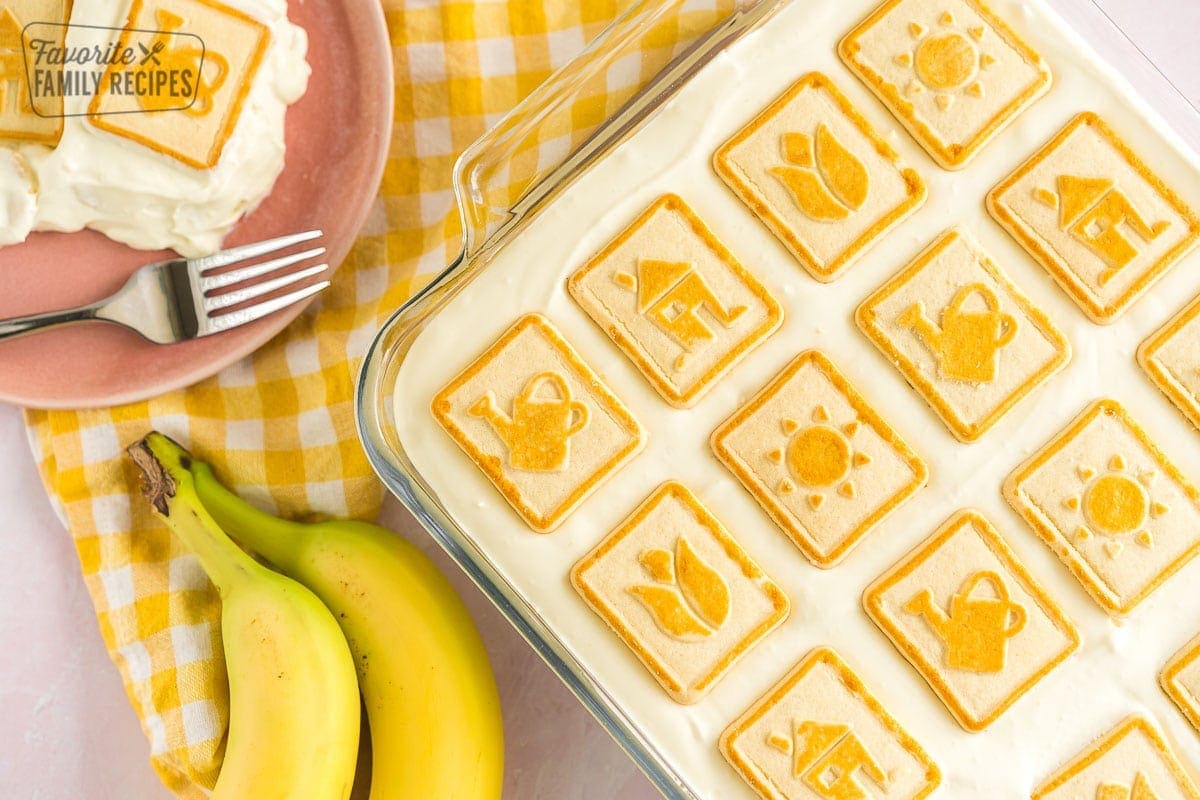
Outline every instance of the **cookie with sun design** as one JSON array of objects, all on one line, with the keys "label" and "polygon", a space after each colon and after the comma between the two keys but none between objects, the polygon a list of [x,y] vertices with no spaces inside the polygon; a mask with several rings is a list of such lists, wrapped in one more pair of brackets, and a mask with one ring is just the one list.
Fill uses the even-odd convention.
[{"label": "cookie with sun design", "polygon": [[1064,335],[1014,285],[978,242],[964,230],[954,229],[942,235],[910,264],[861,304],[856,313],[857,326],[920,393],[957,438],[965,442],[973,442],[1003,418],[1013,406],[1062,368],[1070,358],[1070,346]]},{"label": "cookie with sun design", "polygon": [[1200,792],[1186,767],[1182,764],[1156,723],[1142,715],[1132,715],[1097,739],[1034,790],[1030,800],[1200,800]]},{"label": "cookie with sun design", "polygon": [[1164,667],[1160,677],[1160,684],[1167,695],[1180,709],[1196,730],[1200,733],[1200,636],[1197,636],[1172,657]]},{"label": "cookie with sun design", "polygon": [[812,651],[780,682],[723,731],[719,744],[723,756],[763,800],[864,800],[871,797],[892,800],[920,800],[929,796],[941,782],[941,770],[832,648],[823,647]]},{"label": "cookie with sun design", "polygon": [[925,464],[823,354],[814,350],[802,353],[752,399],[714,431],[711,442],[716,455],[811,562],[822,568],[834,567],[870,530],[926,483],[929,474]]},{"label": "cookie with sun design", "polygon": [[1108,123],[1092,112],[1078,115],[1047,144],[988,194],[987,206],[992,216],[1037,260],[1090,319],[1103,325],[1113,322],[1157,280],[1200,242],[1200,215],[1195,211],[1198,197],[1181,197],[1144,159],[1153,149],[1137,154]]},{"label": "cookie with sun design", "polygon": [[576,564],[571,573],[571,582],[591,608],[614,630],[674,700],[682,704],[696,703],[751,648],[786,618],[790,607],[785,593],[761,571],[713,514],[684,485],[671,480],[661,486],[591,552]]},{"label": "cookie with sun design", "polygon": [[766,288],[733,256],[681,198],[669,193],[660,198],[568,279],[568,290],[577,303],[606,332],[667,402],[678,407],[689,407],[744,356],[777,329],[783,318],[782,308]]},{"label": "cookie with sun design", "polygon": [[1127,613],[1200,551],[1200,494],[1118,402],[1110,399],[1093,403],[1061,433],[1006,478],[1003,496],[1065,563],[1096,601],[1111,614]]},{"label": "cookie with sun design", "polygon": [[1200,297],[1197,297],[1140,345],[1137,356],[1139,364],[1152,381],[1187,418],[1195,426],[1200,429]]},{"label": "cookie with sun design", "polygon": [[867,613],[928,682],[964,729],[974,732],[986,728],[1075,650],[1080,642],[1078,631],[1061,609],[1019,561],[1002,537],[980,512],[968,509],[954,515],[927,539],[868,587],[862,599]]},{"label": "cookie with sun design", "polygon": [[646,435],[638,422],[546,317],[536,313],[525,315],[433,397],[430,408],[432,415],[533,530],[544,533],[555,529],[572,510],[643,447]]},{"label": "cookie with sun design", "polygon": [[802,78],[718,150],[713,158],[716,173],[788,248],[815,280],[832,282],[863,253],[925,202],[926,186],[916,171],[907,166],[825,74],[811,73]]},{"label": "cookie with sun design", "polygon": [[925,149],[945,169],[961,169],[1014,118],[1049,90],[1052,74],[1043,59],[980,0],[887,0],[843,39],[838,49],[843,61],[876,94]]}]

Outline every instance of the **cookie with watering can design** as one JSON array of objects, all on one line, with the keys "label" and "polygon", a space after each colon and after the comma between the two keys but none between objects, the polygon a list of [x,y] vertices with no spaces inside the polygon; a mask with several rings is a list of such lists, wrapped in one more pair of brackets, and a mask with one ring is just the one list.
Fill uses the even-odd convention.
[{"label": "cookie with watering can design", "polygon": [[929,796],[941,782],[941,770],[834,650],[822,647],[810,652],[787,676],[726,729],[720,739],[721,753],[763,800],[842,800],[850,798],[886,798],[890,800],[920,800]]},{"label": "cookie with watering can design", "polygon": [[1067,339],[1048,318],[1016,287],[980,244],[963,229],[952,229],[939,237],[907,266],[864,301],[856,311],[856,325],[921,394],[957,439],[971,443],[993,427],[1020,401],[1067,364],[1072,353]]},{"label": "cookie with watering can design", "polygon": [[646,437],[639,423],[546,317],[536,313],[524,316],[435,396],[430,406],[434,417],[535,531],[550,532],[604,480],[640,450]]},{"label": "cookie with watering can design", "polygon": [[992,216],[1044,267],[1088,317],[1101,325],[1113,322],[1164,274],[1200,242],[1200,217],[1196,210],[1197,199],[1182,197],[1101,117],[1091,112],[1080,114],[1047,144],[988,194],[987,205]]},{"label": "cookie with watering can design", "polygon": [[690,407],[752,349],[777,329],[783,318],[782,308],[768,290],[744,267],[680,197],[668,193],[655,202],[611,242],[568,279],[568,289],[573,298],[613,340],[667,402],[678,407]]},{"label": "cookie with watering can design", "polygon": [[931,536],[881,576],[865,591],[863,601],[868,614],[923,676],[965,730],[978,731],[988,727],[1080,645],[1079,632],[1043,587],[1034,579],[988,520],[978,511],[966,510],[956,513]]},{"label": "cookie with watering can design", "polygon": [[825,355],[813,349],[802,354],[712,433],[711,446],[718,459],[732,472],[766,512],[814,565],[831,569],[882,520],[927,483],[928,467]]},{"label": "cookie with watering can design", "polygon": [[813,72],[803,77],[717,151],[713,160],[716,173],[786,246],[806,270],[818,281],[832,282],[878,241],[925,202],[927,188],[918,173],[903,161],[826,75]]},{"label": "cookie with watering can design", "polygon": [[843,62],[876,94],[934,160],[947,169],[961,169],[1024,110],[1048,91],[1052,80],[1049,67],[1010,25],[979,0],[887,0],[845,37],[838,47]]},{"label": "cookie with watering can design", "polygon": [[1034,790],[1031,800],[1200,800],[1200,790],[1156,723],[1140,714],[1128,718],[1093,742]]},{"label": "cookie with watering can design", "polygon": [[630,648],[673,699],[682,704],[696,703],[730,670],[738,659],[788,617],[790,605],[782,589],[768,578],[699,499],[680,482],[665,482],[571,571],[572,583],[587,603]]},{"label": "cookie with watering can design", "polygon": [[1127,613],[1200,552],[1200,494],[1120,403],[1105,398],[1090,405],[1058,435],[1008,476],[1003,487],[1006,500],[1059,556],[1098,603],[1113,616]]},{"label": "cookie with watering can design", "polygon": [[[89,121],[97,128],[141,144],[198,170],[214,167],[233,132],[271,40],[270,28],[248,14],[216,0],[133,0],[124,28],[156,32],[150,51],[163,69],[193,76],[175,95],[168,91],[149,93],[97,92],[88,106]],[[100,78],[104,86],[120,79],[119,67],[114,64]]]}]

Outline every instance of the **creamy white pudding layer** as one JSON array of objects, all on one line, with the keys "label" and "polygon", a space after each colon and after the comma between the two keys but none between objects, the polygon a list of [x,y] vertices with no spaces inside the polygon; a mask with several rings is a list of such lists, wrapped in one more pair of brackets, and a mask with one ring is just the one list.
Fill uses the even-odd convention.
[{"label": "creamy white pudding layer", "polygon": [[[1149,712],[1174,737],[1185,760],[1200,766],[1200,740],[1160,689],[1157,675],[1168,658],[1200,629],[1200,559],[1184,569],[1119,624],[1113,622],[1000,496],[1004,477],[1096,397],[1119,399],[1193,481],[1200,481],[1200,437],[1134,363],[1136,346],[1200,289],[1200,254],[1182,261],[1113,326],[1090,323],[1041,268],[986,214],[985,194],[1082,110],[1098,111],[1171,184],[1192,201],[1200,197],[1200,167],[1162,120],[1041,1],[995,0],[989,4],[1049,61],[1054,87],[958,173],[940,170],[836,56],[836,41],[876,6],[878,0],[800,0],[713,62],[642,130],[564,193],[433,319],[414,344],[396,378],[395,411],[401,439],[411,460],[472,540],[545,620],[700,797],[716,800],[753,798],[753,792],[721,757],[716,744],[721,731],[817,645],[833,646],[944,771],[936,797],[977,800],[1019,799],[1091,740],[1133,711]],[[686,483],[792,599],[792,616],[741,660],[707,698],[688,708],[673,703],[626,646],[590,611],[568,582],[569,568],[667,478]],[[864,587],[963,506],[980,508],[1081,630],[1083,646],[981,734],[964,733],[921,677],[866,616],[860,602]],[[931,467],[931,482],[874,531],[838,567],[825,572],[812,566],[710,452],[709,433],[799,353],[812,347],[824,351]],[[647,448],[549,535],[532,533],[430,415],[430,398],[522,315],[545,312],[650,432]],[[1075,355],[1067,366],[973,445],[961,444],[853,324],[854,307],[947,228],[958,224],[970,229],[1012,279],[1068,335]],[[732,251],[786,306],[785,324],[690,410],[672,409],[566,293],[565,279],[665,191],[679,193]],[[824,71],[930,186],[927,204],[831,285],[815,282],[711,171],[713,151],[804,73]],[[604,795],[595,786],[579,788],[582,796]]]},{"label": "creamy white pudding layer", "polygon": [[[138,249],[170,248],[188,257],[218,250],[222,239],[241,217],[254,209],[270,191],[285,163],[284,120],[287,107],[304,95],[310,70],[306,60],[307,32],[287,20],[287,0],[222,0],[230,6],[242,10],[270,28],[271,41],[217,165],[201,171],[129,139],[95,128],[84,115],[90,96],[64,98],[66,117],[62,138],[55,148],[29,144],[20,146],[17,156],[25,162],[24,177],[4,164],[13,156],[0,147],[0,211],[0,245],[22,242],[32,230],[76,231],[88,227]],[[105,0],[75,0],[71,23],[120,28],[126,19],[130,3]],[[84,44],[86,29],[74,28],[68,33],[67,46]],[[33,197],[33,213],[29,213],[29,196]]]}]

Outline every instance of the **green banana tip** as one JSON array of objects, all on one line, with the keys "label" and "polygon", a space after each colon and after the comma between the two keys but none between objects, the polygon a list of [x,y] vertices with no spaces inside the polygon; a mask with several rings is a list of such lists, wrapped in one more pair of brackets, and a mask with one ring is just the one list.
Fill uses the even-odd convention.
[{"label": "green banana tip", "polygon": [[126,448],[126,453],[142,473],[142,494],[159,514],[165,516],[169,514],[169,500],[176,494],[176,476],[191,469],[192,460],[188,451],[169,437],[157,431],[153,431]]}]

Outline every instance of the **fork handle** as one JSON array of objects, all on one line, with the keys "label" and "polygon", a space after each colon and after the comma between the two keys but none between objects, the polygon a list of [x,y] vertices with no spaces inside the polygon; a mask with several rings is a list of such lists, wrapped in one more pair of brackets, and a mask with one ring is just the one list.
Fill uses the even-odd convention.
[{"label": "fork handle", "polygon": [[30,333],[44,330],[75,322],[98,319],[99,303],[73,308],[0,320],[0,341]]}]

